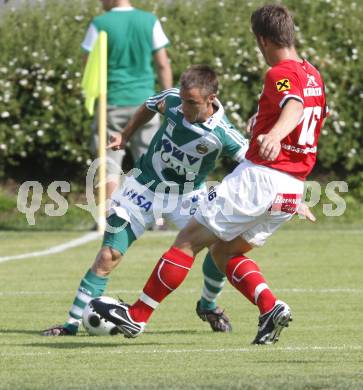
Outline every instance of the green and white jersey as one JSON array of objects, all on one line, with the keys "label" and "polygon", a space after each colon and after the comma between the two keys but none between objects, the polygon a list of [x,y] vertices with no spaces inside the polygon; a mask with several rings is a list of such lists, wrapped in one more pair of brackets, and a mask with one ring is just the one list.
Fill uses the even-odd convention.
[{"label": "green and white jersey", "polygon": [[154,53],[169,44],[168,40],[157,17],[151,13],[131,7],[116,7],[94,18],[88,28],[86,35],[81,47],[88,52],[92,49],[100,31],[106,31],[108,38],[108,79],[107,94],[108,104],[119,106],[139,106],[151,95],[155,93],[155,78],[152,59]]},{"label": "green and white jersey", "polygon": [[[187,121],[182,112],[181,100],[178,88],[172,88],[150,98],[145,103],[147,108],[163,115],[164,119],[160,128],[153,138],[147,152],[136,162],[136,167],[140,169],[141,173],[136,179],[142,184],[154,183],[150,185],[150,190],[155,191],[160,183],[172,187],[178,186],[180,194],[200,188],[210,172],[215,169],[217,159],[223,156],[227,156],[239,162],[243,160],[248,147],[248,142],[234,127],[225,116],[223,107],[219,101],[215,99],[216,112],[203,123],[191,123]],[[162,105],[163,109],[159,110]]]}]

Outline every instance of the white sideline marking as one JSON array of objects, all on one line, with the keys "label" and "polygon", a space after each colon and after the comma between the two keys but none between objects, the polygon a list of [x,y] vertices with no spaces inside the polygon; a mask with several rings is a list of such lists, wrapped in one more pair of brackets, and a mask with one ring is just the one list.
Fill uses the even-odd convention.
[{"label": "white sideline marking", "polygon": [[0,263],[6,262],[8,261],[19,260],[28,258],[44,256],[59,253],[71,248],[73,248],[87,243],[91,241],[95,240],[101,236],[98,232],[91,232],[79,238],[70,241],[64,244],[57,245],[44,250],[33,252],[18,255],[10,256],[0,257]]},{"label": "white sideline marking", "polygon": [[[259,346],[244,348],[233,348],[211,349],[205,349],[201,348],[197,349],[174,349],[176,350],[169,349],[161,350],[163,349],[143,350],[126,350],[122,349],[118,350],[97,351],[97,355],[102,354],[108,354],[106,355],[115,354],[123,355],[132,354],[166,354],[213,353],[244,353],[259,354],[273,353],[277,351],[290,353],[311,351],[309,352],[340,351],[361,351],[363,348],[362,346],[345,345],[341,346],[318,346],[296,347],[277,347],[267,348]],[[16,357],[21,356],[42,356],[57,355],[57,352],[49,351],[45,352],[23,352],[19,353],[9,352],[4,352],[0,353],[0,357],[7,357],[12,356]],[[69,350],[69,352],[73,352],[77,354],[92,355],[94,354],[94,350],[85,351],[75,348],[73,351]],[[94,344],[90,344],[91,347]]]},{"label": "white sideline marking", "polygon": [[[44,250],[17,255],[0,257],[0,263],[15,260],[19,260],[29,258],[49,255],[59,253],[71,248],[73,248],[85,244],[98,238],[102,236],[102,234],[95,232],[91,232],[77,239],[72,240],[65,244],[61,244]],[[145,235],[154,236],[175,236],[177,232],[175,231],[163,231],[161,232],[157,231],[155,232],[146,232]]]},{"label": "white sideline marking", "polygon": [[[285,288],[281,289],[274,289],[275,292],[292,293],[320,293],[324,294],[337,293],[359,294],[363,294],[363,289],[341,288],[324,288],[320,289],[308,288],[294,288],[290,289]],[[18,291],[0,292],[0,296],[20,296],[51,295],[65,295],[72,294],[76,291],[67,290],[69,291]],[[121,294],[140,294],[142,290],[136,290],[120,289],[118,290],[111,290],[106,292],[106,294],[114,295]],[[193,294],[201,291],[201,289],[180,289],[179,293],[189,294]],[[228,288],[223,290],[223,294],[229,293],[233,293],[236,291]]]}]

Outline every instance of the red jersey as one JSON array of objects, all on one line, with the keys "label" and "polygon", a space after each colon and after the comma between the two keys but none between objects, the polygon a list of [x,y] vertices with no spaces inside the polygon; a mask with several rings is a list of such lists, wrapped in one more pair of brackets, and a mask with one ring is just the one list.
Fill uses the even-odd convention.
[{"label": "red jersey", "polygon": [[[317,153],[317,145],[323,121],[327,114],[327,109],[323,81],[318,71],[308,61],[299,62],[291,60],[283,60],[271,68],[266,75],[263,91],[259,101],[257,116],[253,125],[250,145],[245,158],[256,164],[262,165],[288,173],[301,180],[305,180],[307,176],[315,165]],[[259,146],[256,138],[261,134],[265,134],[269,132],[278,119],[284,106],[289,99],[294,99],[303,103],[304,107],[304,113],[297,127],[285,138],[281,142],[281,150],[277,158],[273,162],[259,158]]]}]

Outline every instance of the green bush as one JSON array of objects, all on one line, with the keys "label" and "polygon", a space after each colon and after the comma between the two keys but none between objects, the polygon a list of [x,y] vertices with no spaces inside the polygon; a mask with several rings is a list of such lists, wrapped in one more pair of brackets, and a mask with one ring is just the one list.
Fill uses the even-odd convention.
[{"label": "green bush", "polygon": [[[100,10],[96,1],[59,2],[52,0],[44,1],[34,6],[7,12],[2,18],[0,28],[0,47],[2,55],[0,61],[0,174],[4,176],[14,172],[22,178],[30,170],[30,163],[40,167],[45,177],[61,176],[73,180],[81,181],[90,158],[90,120],[82,107],[80,45],[90,18]],[[363,64],[363,35],[361,31],[363,8],[354,0],[283,0],[285,4],[293,11],[298,29],[298,47],[301,54],[320,69],[325,79],[331,115],[321,136],[319,160],[313,175],[346,180],[355,195],[363,197],[362,170],[363,165],[362,142]],[[153,11],[158,15],[172,44],[169,50],[176,82],[184,68],[193,63],[207,63],[215,67],[221,77],[220,97],[234,123],[243,131],[247,120],[255,111],[266,67],[250,32],[249,19],[252,9],[265,2],[242,0],[176,0],[172,1],[160,0],[148,1],[134,1],[134,5]],[[221,165],[217,174],[221,175],[224,171]],[[13,170],[18,163],[19,169]]]}]

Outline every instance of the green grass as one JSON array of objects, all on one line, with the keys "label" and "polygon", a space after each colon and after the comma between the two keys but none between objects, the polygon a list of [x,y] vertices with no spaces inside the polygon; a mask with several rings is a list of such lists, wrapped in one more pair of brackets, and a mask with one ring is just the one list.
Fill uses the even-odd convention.
[{"label": "green grass", "polygon": [[[219,300],[233,322],[233,334],[215,334],[195,316],[194,310],[201,288],[201,255],[184,284],[162,304],[154,314],[145,334],[133,341],[120,337],[89,337],[82,331],[77,337],[47,338],[39,336],[40,330],[65,320],[80,278],[93,260],[100,244],[96,241],[53,256],[0,263],[1,286],[0,291],[0,389],[255,389],[363,389],[363,338],[362,329],[363,267],[361,245],[362,229],[353,229],[346,225],[331,225],[328,229],[296,222],[301,227],[288,226],[277,233],[263,248],[252,252],[251,256],[258,261],[272,289],[292,307],[294,320],[290,328],[284,331],[279,342],[272,346],[251,346],[250,342],[255,335],[258,315],[257,309],[228,285]],[[118,296],[133,302],[159,256],[173,240],[173,236],[156,233],[148,233],[131,248],[123,263],[113,274],[107,291],[107,295]],[[78,237],[80,233],[36,232],[0,232],[1,256],[42,249]]]}]

